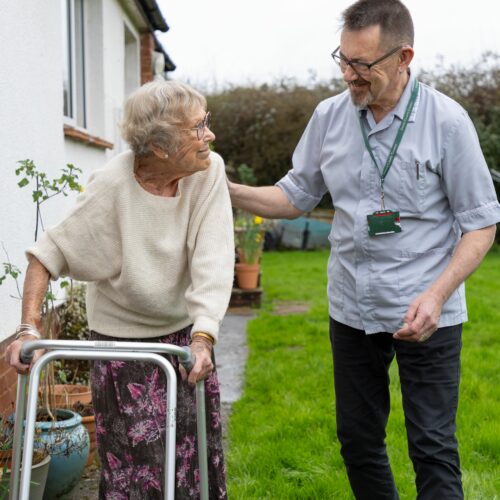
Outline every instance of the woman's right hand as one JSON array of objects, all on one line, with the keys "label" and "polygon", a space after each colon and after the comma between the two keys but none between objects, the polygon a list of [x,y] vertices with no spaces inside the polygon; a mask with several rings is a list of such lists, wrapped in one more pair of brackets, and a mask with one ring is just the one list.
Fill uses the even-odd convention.
[{"label": "woman's right hand", "polygon": [[41,349],[35,351],[33,358],[30,364],[23,363],[20,359],[21,347],[24,342],[31,340],[36,340],[37,337],[30,335],[25,335],[18,339],[13,341],[6,349],[5,354],[5,361],[12,367],[16,370],[18,374],[27,374],[29,371],[31,366],[45,351]]}]

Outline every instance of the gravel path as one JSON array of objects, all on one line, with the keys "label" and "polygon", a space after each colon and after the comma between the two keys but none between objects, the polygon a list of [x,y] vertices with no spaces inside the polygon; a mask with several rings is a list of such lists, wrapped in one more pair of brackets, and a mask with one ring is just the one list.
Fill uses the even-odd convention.
[{"label": "gravel path", "polygon": [[[247,356],[246,337],[246,327],[248,320],[252,318],[251,310],[240,309],[235,313],[228,313],[225,318],[221,327],[219,341],[215,348],[215,353],[220,384],[221,396],[221,411],[223,431],[224,446],[227,450],[227,425],[233,402],[238,400],[241,395],[243,387],[243,374]],[[96,500],[98,496],[99,466],[93,465],[85,470],[80,482],[74,490],[62,500]]]}]

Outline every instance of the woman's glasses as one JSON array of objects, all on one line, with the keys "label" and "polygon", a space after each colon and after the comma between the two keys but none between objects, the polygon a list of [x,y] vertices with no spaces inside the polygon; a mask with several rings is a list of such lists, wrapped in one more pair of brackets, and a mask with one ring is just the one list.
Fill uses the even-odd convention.
[{"label": "woman's glasses", "polygon": [[204,137],[206,128],[210,128],[211,122],[211,113],[207,112],[204,118],[194,127],[182,130],[196,130],[197,138],[198,140],[202,140]]}]

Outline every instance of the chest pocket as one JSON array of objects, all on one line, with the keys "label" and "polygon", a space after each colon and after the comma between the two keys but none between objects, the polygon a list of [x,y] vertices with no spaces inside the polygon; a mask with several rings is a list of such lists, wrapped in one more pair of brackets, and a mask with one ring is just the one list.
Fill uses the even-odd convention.
[{"label": "chest pocket", "polygon": [[413,217],[420,216],[424,213],[425,197],[427,185],[427,174],[425,166],[416,160],[415,162],[401,162],[399,165],[399,208],[401,216]]}]

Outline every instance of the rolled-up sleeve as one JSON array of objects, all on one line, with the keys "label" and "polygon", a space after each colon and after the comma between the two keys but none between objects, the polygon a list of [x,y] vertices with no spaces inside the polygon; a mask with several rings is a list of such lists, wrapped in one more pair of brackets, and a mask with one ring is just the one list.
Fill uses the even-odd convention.
[{"label": "rolled-up sleeve", "polygon": [[320,159],[322,139],[322,134],[321,119],[317,108],[303,134],[294,152],[292,159],[292,163],[293,167],[276,185],[282,189],[292,204],[301,211],[311,211],[320,202],[322,197],[327,190],[320,167]]},{"label": "rolled-up sleeve", "polygon": [[477,134],[471,120],[463,109],[451,128],[444,143],[442,168],[444,185],[451,208],[462,232],[465,233],[495,224],[500,221],[500,208],[490,173],[481,150]]}]

